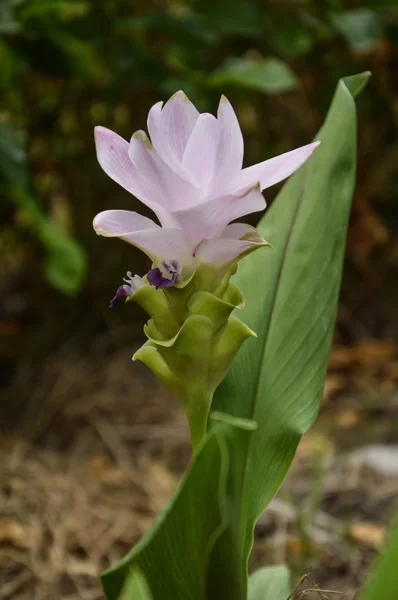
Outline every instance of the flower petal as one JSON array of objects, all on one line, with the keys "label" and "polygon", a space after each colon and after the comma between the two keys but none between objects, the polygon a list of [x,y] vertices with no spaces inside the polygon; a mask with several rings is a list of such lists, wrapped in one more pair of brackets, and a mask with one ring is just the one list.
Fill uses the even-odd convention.
[{"label": "flower petal", "polygon": [[250,225],[242,223],[234,223],[227,226],[221,233],[219,237],[227,239],[241,239],[246,236],[258,235],[256,229]]},{"label": "flower petal", "polygon": [[97,234],[106,237],[118,237],[125,239],[129,232],[137,230],[150,230],[154,229],[159,230],[162,228],[152,220],[133,211],[123,210],[106,210],[96,215],[93,221],[93,227]]},{"label": "flower petal", "polygon": [[161,198],[158,198],[153,192],[153,186],[149,185],[142,177],[140,172],[135,165],[133,165],[129,157],[129,146],[128,142],[115,133],[108,129],[97,125],[95,128],[95,141],[98,160],[105,173],[121,186],[140,200],[147,206],[152,209],[162,223],[167,224],[169,221],[167,211],[161,204]]},{"label": "flower petal", "polygon": [[94,230],[100,235],[107,237],[118,237],[136,246],[142,250],[155,262],[176,260],[183,265],[184,279],[187,275],[187,271],[191,272],[193,263],[192,250],[187,236],[179,229],[162,228],[150,219],[135,212],[123,210],[110,210],[99,213],[93,221]]},{"label": "flower petal", "polygon": [[243,169],[238,178],[233,184],[233,190],[236,192],[246,187],[254,184],[260,182],[261,189],[263,190],[287,178],[303,164],[311,155],[314,150],[319,146],[320,142],[315,142],[278,156],[247,168]]},{"label": "flower petal", "polygon": [[167,139],[162,130],[162,110],[163,102],[158,102],[149,111],[147,123],[149,134],[153,145],[156,151],[163,161],[165,163],[176,173],[186,180],[195,185],[195,178],[182,164],[171,150]]},{"label": "flower petal", "polygon": [[197,183],[203,192],[206,191],[214,175],[215,161],[219,136],[219,127],[217,119],[212,114],[204,113],[198,117],[184,152],[183,161],[183,166],[187,168],[194,176]]},{"label": "flower petal", "polygon": [[220,132],[219,140],[216,157],[215,178],[213,184],[213,196],[224,194],[229,188],[230,183],[236,179],[242,169],[244,145],[243,138],[237,117],[230,103],[225,96],[221,96],[217,116]]},{"label": "flower petal", "polygon": [[182,162],[185,149],[196,122],[200,114],[184,93],[178,90],[168,101],[163,108],[161,115],[161,123],[162,133],[165,137],[171,150],[178,160]]},{"label": "flower petal", "polygon": [[215,239],[206,240],[200,244],[196,252],[196,257],[199,262],[208,262],[220,266],[227,265],[242,258],[260,247],[271,246],[259,236],[254,228],[252,228],[252,233],[242,240],[238,239],[229,239],[222,237]]},{"label": "flower petal", "polygon": [[203,240],[217,236],[226,226],[230,222],[244,215],[263,210],[267,206],[258,185],[241,196],[236,195],[224,196],[214,199],[205,202],[184,210],[173,212],[173,217],[176,223],[183,229],[186,234],[190,236],[195,246]]},{"label": "flower petal", "polygon": [[128,142],[115,133],[108,129],[97,125],[94,130],[97,155],[98,160],[102,168],[106,174],[132,194],[136,195],[140,192],[136,177],[136,168],[132,165],[128,155]]},{"label": "flower petal", "polygon": [[[139,173],[141,179],[151,197],[155,198],[169,211],[179,210],[197,203],[200,197],[200,191],[182,178],[176,173],[166,164],[161,159],[143,131],[137,131],[131,138],[129,149],[129,156],[131,161]],[[170,226],[170,221],[165,225]]]}]

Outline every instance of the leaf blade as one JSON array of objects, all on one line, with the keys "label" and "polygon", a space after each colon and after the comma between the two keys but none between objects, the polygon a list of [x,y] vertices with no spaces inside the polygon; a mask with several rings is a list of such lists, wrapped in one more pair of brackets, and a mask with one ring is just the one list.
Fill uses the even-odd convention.
[{"label": "leaf blade", "polygon": [[398,579],[396,573],[396,567],[398,560],[398,515],[396,515],[390,533],[389,537],[383,551],[375,560],[372,566],[366,583],[359,595],[358,600],[378,600],[382,598],[384,600],[395,600],[398,596]]},{"label": "leaf blade", "polygon": [[245,452],[254,426],[250,423],[240,422],[218,415],[219,422],[210,432],[205,441],[195,453],[190,467],[179,488],[166,509],[155,522],[152,528],[122,560],[102,575],[102,582],[107,600],[116,600],[129,584],[129,575],[132,569],[138,569],[147,583],[153,600],[208,600],[213,592],[208,574],[209,557],[222,533],[227,528],[229,516],[228,504],[231,502],[230,479],[236,468],[230,456],[233,447],[237,453],[242,445]]},{"label": "leaf blade", "polygon": [[[235,280],[247,300],[241,317],[258,335],[256,342],[250,341],[242,348],[226,378],[216,392],[213,409],[256,421],[258,426],[251,439],[246,465],[241,522],[241,536],[244,547],[242,562],[246,563],[252,543],[254,524],[279,487],[290,465],[302,433],[313,423],[319,408],[333,331],[344,252],[346,230],[355,178],[356,123],[354,99],[344,81],[340,81],[326,121],[317,138],[323,143],[312,158],[289,180],[265,217],[261,221],[258,229],[274,246],[273,252],[254,254],[241,265]],[[351,82],[357,89],[369,75],[365,74]]]},{"label": "leaf blade", "polygon": [[298,87],[299,82],[296,76],[289,66],[281,60],[276,58],[269,58],[258,60],[235,58],[229,60],[223,67],[211,75],[209,79],[209,84],[219,87],[223,87],[227,85],[231,85],[247,89],[259,91],[271,95],[289,91]]},{"label": "leaf blade", "polygon": [[290,582],[290,574],[288,568],[283,565],[267,567],[258,570],[251,574],[249,578],[248,593],[248,600],[287,600],[290,594],[291,589]]}]

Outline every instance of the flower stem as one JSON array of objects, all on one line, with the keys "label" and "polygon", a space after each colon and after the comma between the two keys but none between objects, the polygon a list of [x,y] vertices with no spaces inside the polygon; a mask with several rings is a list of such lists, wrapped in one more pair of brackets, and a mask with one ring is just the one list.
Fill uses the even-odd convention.
[{"label": "flower stem", "polygon": [[207,423],[211,405],[213,394],[201,389],[199,390],[195,390],[195,393],[190,394],[188,406],[186,412],[190,431],[192,447],[193,452],[194,452],[205,436],[207,431]]}]

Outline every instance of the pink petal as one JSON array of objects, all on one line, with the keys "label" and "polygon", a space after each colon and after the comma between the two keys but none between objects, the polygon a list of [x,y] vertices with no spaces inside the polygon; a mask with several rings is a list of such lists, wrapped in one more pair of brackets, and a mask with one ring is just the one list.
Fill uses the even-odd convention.
[{"label": "pink petal", "polygon": [[109,210],[100,213],[94,218],[93,226],[97,234],[107,237],[118,237],[136,246],[142,250],[155,262],[163,260],[176,260],[182,265],[191,271],[193,262],[192,251],[188,238],[181,230],[162,228],[151,220],[135,212],[123,210]]},{"label": "pink petal", "polygon": [[166,224],[170,221],[167,210],[161,206],[161,198],[157,197],[153,192],[153,186],[148,186],[148,182],[143,179],[137,167],[133,165],[129,157],[129,146],[128,142],[115,133],[108,129],[103,127],[97,126],[95,129],[95,139],[97,155],[98,160],[102,168],[109,177],[152,209],[162,223]]},{"label": "pink petal", "polygon": [[186,180],[194,184],[195,186],[195,178],[182,164],[171,150],[167,139],[162,130],[162,110],[163,102],[158,102],[149,111],[147,123],[148,129],[152,143],[156,151],[163,161],[165,163],[176,173]]},{"label": "pink petal", "polygon": [[183,166],[187,168],[194,176],[197,183],[202,190],[206,190],[214,175],[215,159],[219,136],[219,128],[217,119],[212,114],[204,113],[198,117],[186,147],[183,158]]},{"label": "pink petal", "polygon": [[231,182],[235,180],[242,168],[244,147],[243,138],[237,117],[231,105],[225,96],[222,96],[219,104],[217,116],[220,130],[220,134],[216,157],[215,176],[213,187],[213,195],[220,195],[226,192]]},{"label": "pink petal", "polygon": [[244,240],[236,239],[228,239],[224,237],[214,239],[206,240],[200,244],[195,254],[196,257],[199,262],[208,262],[220,266],[225,265],[237,260],[259,248],[265,246],[269,246],[269,244],[259,236],[253,227],[251,236]]},{"label": "pink petal", "polygon": [[173,212],[173,217],[178,224],[191,238],[194,245],[198,244],[205,239],[211,238],[219,234],[226,226],[230,222],[244,215],[263,210],[267,206],[258,186],[253,188],[242,196],[233,195],[216,198],[197,205],[191,208],[179,211]]},{"label": "pink petal", "polygon": [[256,229],[251,226],[247,224],[241,223],[234,223],[227,226],[220,234],[220,238],[231,239],[241,239],[246,236],[257,235]]},{"label": "pink petal", "polygon": [[132,165],[128,155],[128,142],[112,131],[103,127],[97,126],[94,131],[97,155],[98,160],[105,173],[132,194],[137,195],[140,191],[136,178],[136,168]]},{"label": "pink petal", "polygon": [[182,91],[178,91],[168,100],[163,109],[161,115],[161,122],[162,132],[166,139],[171,150],[180,162],[182,161],[185,149],[196,122],[199,117],[199,112]]},{"label": "pink petal", "polygon": [[154,198],[160,203],[169,211],[179,210],[195,204],[200,199],[200,191],[182,178],[164,163],[151,144],[143,131],[138,131],[132,136],[128,152],[131,161],[138,171],[141,180],[147,189],[150,196]]},{"label": "pink petal", "polygon": [[259,182],[262,190],[267,188],[287,178],[303,164],[311,155],[314,150],[319,146],[320,142],[315,142],[299,148],[253,166],[243,169],[238,178],[233,184],[233,190],[238,191],[246,187]]},{"label": "pink petal", "polygon": [[132,231],[140,231],[156,229],[160,231],[161,227],[152,220],[136,212],[125,210],[116,210],[118,209],[104,211],[96,215],[93,221],[93,227],[97,234],[106,237],[119,237],[123,239]]}]

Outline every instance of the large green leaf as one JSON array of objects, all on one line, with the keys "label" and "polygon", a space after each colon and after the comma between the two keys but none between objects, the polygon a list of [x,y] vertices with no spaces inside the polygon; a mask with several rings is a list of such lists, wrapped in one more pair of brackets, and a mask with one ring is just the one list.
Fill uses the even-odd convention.
[{"label": "large green leaf", "polygon": [[248,600],[287,600],[291,591],[289,570],[285,566],[281,565],[282,566],[276,566],[266,567],[259,570],[250,575],[248,587]]},{"label": "large green leaf", "polygon": [[298,87],[298,80],[291,68],[284,62],[275,58],[270,58],[258,60],[236,58],[230,60],[220,69],[211,76],[208,81],[211,85],[223,87],[230,85],[255,90],[269,94],[274,94],[284,92]]},{"label": "large green leaf", "polygon": [[371,569],[368,580],[359,596],[358,600],[396,600],[398,597],[398,579],[397,575],[398,553],[398,515],[397,515],[385,547],[377,558]]},{"label": "large green leaf", "polygon": [[232,418],[220,413],[211,413],[212,421],[220,428],[220,420],[223,425],[223,433],[228,443],[230,466],[225,496],[225,521],[224,530],[214,545],[210,556],[207,580],[207,600],[218,600],[223,597],[229,600],[242,600],[246,598],[247,588],[246,577],[242,574],[241,567],[240,517],[242,509],[242,491],[245,473],[245,467],[251,432],[255,430],[256,426],[252,421]]},{"label": "large green leaf", "polygon": [[308,162],[288,182],[259,226],[259,233],[275,246],[272,252],[257,252],[242,262],[235,281],[244,293],[247,305],[240,316],[258,334],[258,339],[247,342],[237,356],[227,377],[216,392],[213,408],[235,416],[254,420],[259,425],[251,439],[246,460],[240,523],[242,546],[242,577],[246,575],[246,563],[251,547],[255,522],[278,489],[291,463],[301,436],[313,422],[319,409],[333,332],[343,261],[346,231],[355,179],[356,147],[356,111],[352,92],[359,90],[369,75],[363,74],[340,81],[325,123],[316,139],[321,140],[321,145]]},{"label": "large green leaf", "polygon": [[332,23],[345,39],[351,48],[358,51],[368,52],[372,50],[382,37],[384,33],[382,20],[374,11],[362,8],[330,15],[330,19]]},{"label": "large green leaf", "polygon": [[136,568],[133,568],[126,578],[123,588],[118,600],[152,600],[152,598],[147,581],[140,570]]},{"label": "large green leaf", "polygon": [[[240,448],[244,457],[254,424],[216,414],[217,423],[194,455],[190,468],[171,502],[150,530],[122,561],[103,574],[102,581],[107,600],[116,600],[122,595],[123,600],[134,600],[136,596],[126,596],[130,586],[129,577],[132,569],[138,568],[148,584],[153,600],[201,600],[224,597],[213,593],[212,572],[208,575],[209,559],[221,534],[227,529],[230,517],[238,512],[233,507],[236,495],[239,501],[243,472],[242,461],[235,460]],[[239,540],[230,540],[239,550]],[[138,585],[135,580],[131,585]]]},{"label": "large green leaf", "polygon": [[47,250],[47,255],[44,261],[44,269],[45,277],[52,286],[67,295],[74,295],[79,291],[84,281],[87,269],[87,259],[84,250],[78,242],[64,233],[60,227],[44,214],[40,210],[34,197],[26,190],[10,185],[7,189],[8,197],[25,212],[27,219],[27,224],[35,233]]}]

